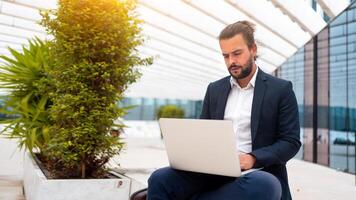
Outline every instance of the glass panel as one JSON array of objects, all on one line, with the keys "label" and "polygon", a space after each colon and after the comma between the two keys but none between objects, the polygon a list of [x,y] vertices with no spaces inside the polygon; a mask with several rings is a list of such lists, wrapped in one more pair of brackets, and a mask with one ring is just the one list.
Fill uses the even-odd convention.
[{"label": "glass panel", "polygon": [[124,117],[125,120],[156,120],[156,113],[159,107],[170,104],[178,106],[185,110],[185,117],[190,118],[199,118],[201,111],[202,101],[181,100],[175,99],[169,99],[171,100],[164,99],[142,98],[125,98],[120,102],[118,102],[118,105],[127,107],[130,106],[134,106],[133,108],[128,110],[128,112]]},{"label": "glass panel", "polygon": [[[296,154],[294,158],[301,159],[303,159],[304,149],[304,144],[299,150],[297,154]],[[300,135],[301,141],[304,141],[303,136],[304,138],[304,130],[302,127],[300,130]]]},{"label": "glass panel", "polygon": [[[348,97],[347,106],[348,106],[347,111],[347,126],[348,132],[347,136],[348,142],[347,146],[348,166],[348,171],[355,174],[356,170],[355,161],[355,144],[356,122],[356,100],[355,102],[356,96],[356,38],[355,34],[353,35],[348,35],[348,52],[347,56],[349,60],[348,59],[348,64],[347,75],[348,73],[347,82]],[[355,32],[356,16],[356,9],[348,10],[348,22],[352,22],[352,26],[348,26],[348,28],[353,28],[353,30],[348,30],[348,32]]]},{"label": "glass panel", "polygon": [[329,60],[328,29],[326,28],[318,34],[317,55],[317,116],[317,163],[327,166],[329,165],[329,129],[328,131],[329,125],[329,108],[328,110],[329,102]]},{"label": "glass panel", "polygon": [[348,27],[348,29],[347,33],[350,34],[356,33],[356,22],[352,22],[354,23],[349,23],[347,29]]},{"label": "glass panel", "polygon": [[347,11],[347,18],[348,22],[353,21],[355,21],[356,17],[355,13],[356,15],[356,9],[351,9]]},{"label": "glass panel", "polygon": [[[334,46],[342,44],[345,44],[346,42],[346,37],[338,37],[334,38],[330,38],[330,46]],[[356,34],[354,37],[355,41],[356,39]]]},{"label": "glass panel", "polygon": [[[278,70],[276,74],[280,77],[291,80],[293,84],[297,99],[299,108],[302,129],[301,134],[303,141],[303,156],[305,160],[313,161],[313,140],[317,141],[317,162],[345,172],[355,173],[355,143],[356,121],[356,16],[356,2],[352,8],[348,11],[341,14],[329,25],[329,31],[326,29],[322,31],[302,48],[300,48],[306,50],[301,54],[296,54],[288,59]],[[316,84],[317,90],[317,136],[313,139],[313,131],[314,101],[314,84]],[[317,58],[317,82],[313,81],[314,75],[314,56],[316,52]],[[318,50],[314,53],[313,40],[318,38]],[[300,152],[295,156],[300,158]]]},{"label": "glass panel", "polygon": [[[282,66],[278,68],[277,75],[282,78],[291,81],[293,85],[293,89],[295,93],[298,105],[300,125],[303,127],[304,125],[304,56],[305,56],[304,52],[304,48],[299,49],[296,54],[289,58],[288,59]],[[302,146],[299,151],[295,157],[296,158],[302,159],[303,158],[304,150],[304,146],[302,143]],[[304,131],[301,127],[300,137],[303,144],[304,138],[303,140],[304,135]]]},{"label": "glass panel", "polygon": [[355,173],[355,132],[349,132],[348,135],[348,150],[347,148],[348,154],[348,172]]},{"label": "glass panel", "polygon": [[178,105],[178,101],[175,99],[168,99],[168,104],[177,105]]},{"label": "glass panel", "polygon": [[200,117],[202,110],[203,101],[196,101],[195,104],[195,108],[196,114],[195,114],[197,118],[201,118]]},{"label": "glass panel", "polygon": [[347,139],[347,135],[345,132],[330,130],[330,167],[337,169],[337,170],[346,171],[347,167],[347,156],[346,158],[347,147],[346,143]]},{"label": "glass panel", "polygon": [[[348,109],[348,122],[349,130],[354,131],[356,131],[356,100],[355,102],[356,96],[356,48],[349,48],[348,55],[349,60],[348,61],[348,80],[347,78],[348,84]],[[356,42],[352,42],[350,45],[356,46]]]},{"label": "glass panel", "polygon": [[142,120],[154,120],[155,118],[155,104],[154,99],[145,98],[143,99],[142,110]]},{"label": "glass panel", "polygon": [[134,106],[133,108],[129,109],[127,114],[124,117],[125,120],[140,120],[141,118],[141,111],[142,99],[140,98],[125,98],[123,102],[124,102],[124,106]]},{"label": "glass panel", "polygon": [[[329,117],[330,135],[329,150],[330,148],[330,167],[343,171],[347,170],[348,166],[347,161],[347,145],[344,144],[347,138],[346,125],[347,90],[347,44],[346,36],[344,36],[346,25],[342,25],[335,27],[330,27],[330,43],[334,43],[330,47],[330,67],[329,71],[330,75],[329,85],[330,91]],[[352,32],[351,28],[355,25],[347,25],[348,33]],[[346,21],[346,12],[341,15]],[[349,45],[348,49],[353,49]],[[335,37],[341,35],[341,37]]]},{"label": "glass panel", "polygon": [[346,32],[346,26],[344,25],[337,25],[339,26],[330,27],[330,37],[334,37],[343,36]]},{"label": "glass panel", "polygon": [[181,100],[180,103],[180,107],[184,110],[185,114],[185,117],[190,116],[191,116],[193,111],[194,111],[191,106],[190,101],[186,100]]},{"label": "glass panel", "polygon": [[336,19],[331,22],[331,26],[338,25],[338,24],[342,24],[346,23],[346,14],[347,16],[346,12],[344,13],[343,13],[335,18]]}]

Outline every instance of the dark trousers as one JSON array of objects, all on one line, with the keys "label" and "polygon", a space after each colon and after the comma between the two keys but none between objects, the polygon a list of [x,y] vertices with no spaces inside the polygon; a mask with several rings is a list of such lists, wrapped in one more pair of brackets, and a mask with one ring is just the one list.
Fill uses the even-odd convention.
[{"label": "dark trousers", "polygon": [[252,172],[237,178],[199,173],[176,170],[169,167],[156,170],[150,177],[148,181],[148,194],[147,199],[150,200],[225,200],[280,200],[282,191],[280,182],[276,177],[269,173],[260,170]]}]

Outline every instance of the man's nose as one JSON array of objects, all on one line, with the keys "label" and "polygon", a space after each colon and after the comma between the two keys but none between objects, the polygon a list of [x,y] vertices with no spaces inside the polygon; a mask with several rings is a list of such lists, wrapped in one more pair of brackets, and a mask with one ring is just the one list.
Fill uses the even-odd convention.
[{"label": "man's nose", "polygon": [[235,61],[235,59],[231,56],[229,56],[229,61],[228,59],[229,63],[229,66],[233,65],[231,64],[236,64]]}]

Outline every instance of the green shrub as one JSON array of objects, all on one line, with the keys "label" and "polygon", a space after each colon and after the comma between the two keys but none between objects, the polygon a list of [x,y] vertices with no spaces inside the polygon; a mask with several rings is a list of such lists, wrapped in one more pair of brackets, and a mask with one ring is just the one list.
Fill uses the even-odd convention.
[{"label": "green shrub", "polygon": [[45,26],[49,34],[54,36],[52,50],[55,57],[55,64],[51,74],[54,80],[55,91],[48,93],[53,103],[49,110],[50,116],[54,122],[49,131],[52,136],[45,151],[47,166],[54,176],[63,178],[72,177],[84,178],[88,177],[102,177],[105,173],[104,166],[112,156],[118,154],[123,144],[118,138],[111,136],[109,132],[114,120],[126,113],[124,108],[117,107],[116,102],[123,98],[123,93],[128,86],[139,78],[140,74],[135,66],[149,65],[153,60],[149,59],[142,59],[138,54],[137,47],[143,43],[143,38],[137,17],[134,12],[135,1],[101,0],[60,0],[58,9],[43,13],[44,18],[41,24]]},{"label": "green shrub", "polygon": [[[136,2],[128,0],[124,1],[110,0],[58,0],[58,10],[52,10],[42,13],[43,19],[41,23],[54,38],[49,41],[43,42],[38,39],[29,42],[29,47],[24,47],[22,52],[9,49],[14,58],[0,56],[7,63],[0,67],[0,88],[7,90],[8,95],[1,100],[4,105],[1,109],[2,114],[17,117],[0,121],[9,125],[1,132],[12,138],[19,138],[21,147],[28,149],[31,153],[36,152],[43,163],[51,178],[85,178],[90,177],[97,178],[104,177],[106,173],[105,165],[111,157],[119,153],[123,144],[120,139],[110,134],[110,128],[115,125],[113,121],[126,114],[127,108],[119,107],[115,104],[121,100],[128,85],[136,81],[140,76],[137,66],[151,65],[152,58],[141,58],[136,48],[144,42],[140,26],[142,22],[138,20],[134,11]],[[117,127],[122,128],[124,124],[118,124]]]},{"label": "green shrub", "polygon": [[3,105],[0,112],[4,115],[8,116],[6,120],[1,120],[1,124],[6,124],[6,127],[0,132],[11,138],[15,138],[19,139],[19,146],[28,150],[32,153],[35,150],[40,153],[47,144],[50,138],[49,131],[50,123],[48,109],[51,103],[48,97],[48,93],[52,87],[52,80],[48,73],[53,66],[53,60],[49,54],[49,43],[36,39],[29,41],[28,47],[23,47],[22,52],[9,48],[12,57],[0,56],[5,63],[0,68],[0,89],[7,91],[8,95],[0,97]]},{"label": "green shrub", "polygon": [[167,105],[159,107],[156,114],[157,118],[157,119],[162,118],[183,118],[185,114],[183,109],[177,106],[173,105]]}]

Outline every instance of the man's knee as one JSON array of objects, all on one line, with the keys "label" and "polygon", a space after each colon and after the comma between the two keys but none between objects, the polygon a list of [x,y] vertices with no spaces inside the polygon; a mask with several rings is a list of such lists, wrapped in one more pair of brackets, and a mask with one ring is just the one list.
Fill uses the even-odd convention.
[{"label": "man's knee", "polygon": [[190,195],[189,192],[186,194],[184,178],[182,178],[182,174],[178,171],[169,167],[165,167],[154,171],[148,180],[148,192],[147,199],[183,199],[187,198],[184,195]]},{"label": "man's knee", "polygon": [[257,171],[252,173],[248,177],[250,184],[251,182],[251,186],[255,188],[262,197],[268,195],[269,199],[280,199],[282,194],[282,190],[280,182],[275,176],[267,172],[261,171]]},{"label": "man's knee", "polygon": [[148,184],[149,186],[151,185],[162,184],[166,184],[163,182],[166,182],[168,178],[172,176],[174,170],[169,167],[164,167],[166,168],[162,168],[158,169],[152,173],[148,180]]}]

